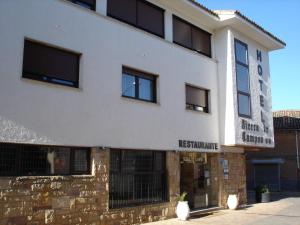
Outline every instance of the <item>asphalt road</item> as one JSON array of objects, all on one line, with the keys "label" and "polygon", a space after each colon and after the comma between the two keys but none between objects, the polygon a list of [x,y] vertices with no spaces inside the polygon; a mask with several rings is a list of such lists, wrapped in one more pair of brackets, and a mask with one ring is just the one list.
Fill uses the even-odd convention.
[{"label": "asphalt road", "polygon": [[149,223],[149,225],[208,225],[206,224],[215,225],[300,225],[300,193],[291,193],[277,194],[273,193],[272,195],[273,201],[269,203],[250,204],[246,207],[242,209],[236,210],[223,210],[216,213],[211,214],[204,216],[199,215],[187,221],[180,221],[177,219],[173,219],[165,221],[153,223]]}]

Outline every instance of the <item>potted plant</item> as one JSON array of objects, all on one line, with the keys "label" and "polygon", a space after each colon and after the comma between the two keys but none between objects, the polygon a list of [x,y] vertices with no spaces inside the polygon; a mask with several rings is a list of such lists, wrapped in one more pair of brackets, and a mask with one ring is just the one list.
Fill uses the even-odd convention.
[{"label": "potted plant", "polygon": [[269,190],[267,186],[265,185],[258,185],[255,189],[256,198],[256,202],[261,202],[263,203],[270,202],[271,198]]},{"label": "potted plant", "polygon": [[233,210],[237,209],[237,208],[239,204],[239,200],[237,195],[235,194],[230,194],[228,197],[227,201],[227,205],[229,209]]},{"label": "potted plant", "polygon": [[190,210],[187,199],[187,192],[184,192],[180,195],[176,209],[176,214],[178,218],[178,219],[186,221],[189,216],[190,212]]}]

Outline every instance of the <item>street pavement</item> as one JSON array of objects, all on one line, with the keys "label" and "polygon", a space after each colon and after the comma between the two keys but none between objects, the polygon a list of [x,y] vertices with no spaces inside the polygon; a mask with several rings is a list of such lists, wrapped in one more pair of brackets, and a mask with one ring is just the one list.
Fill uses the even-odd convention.
[{"label": "street pavement", "polygon": [[272,202],[266,203],[250,204],[241,209],[235,210],[222,210],[215,213],[210,214],[206,215],[196,215],[187,221],[179,221],[178,219],[174,219],[158,222],[153,223],[149,223],[149,225],[215,225],[300,225],[300,193],[283,193],[285,194],[272,193]]}]

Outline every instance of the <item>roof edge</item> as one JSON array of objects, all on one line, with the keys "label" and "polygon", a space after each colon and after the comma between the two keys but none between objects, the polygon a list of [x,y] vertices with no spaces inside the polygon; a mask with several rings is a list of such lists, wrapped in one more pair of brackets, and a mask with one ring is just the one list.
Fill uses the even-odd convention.
[{"label": "roof edge", "polygon": [[284,46],[286,46],[286,43],[282,40],[262,27],[262,26],[259,25],[255,22],[247,17],[243,14],[237,10],[236,9],[235,14],[239,16],[251,24],[258,29],[261,30],[261,31],[269,36]]},{"label": "roof edge", "polygon": [[189,2],[200,8],[213,16],[219,19],[219,15],[215,12],[214,11],[209,9],[195,0],[186,0]]},{"label": "roof edge", "polygon": [[239,17],[245,21],[249,23],[256,28],[262,32],[276,41],[285,47],[286,45],[286,43],[282,40],[270,32],[268,31],[246,16],[239,11],[237,10],[215,10],[213,11],[219,15],[226,15],[226,14],[238,16]]}]

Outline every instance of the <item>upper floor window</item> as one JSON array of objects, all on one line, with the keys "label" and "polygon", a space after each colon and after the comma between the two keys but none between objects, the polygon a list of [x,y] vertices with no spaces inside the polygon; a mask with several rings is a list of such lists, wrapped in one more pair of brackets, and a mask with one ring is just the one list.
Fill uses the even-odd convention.
[{"label": "upper floor window", "polygon": [[208,113],[209,112],[208,101],[208,97],[209,93],[208,90],[206,90],[195,87],[188,85],[186,85],[186,109],[194,110],[196,111],[200,111]]},{"label": "upper floor window", "polygon": [[152,102],[156,102],[156,76],[125,67],[123,67],[122,82],[122,96]]},{"label": "upper floor window", "polygon": [[107,15],[132,25],[142,29],[146,31],[161,37],[164,37],[164,10],[155,5],[154,5],[147,1],[143,0],[107,0]]},{"label": "upper floor window", "polygon": [[89,174],[90,168],[90,148],[82,148],[50,146],[30,145],[0,143],[0,176],[35,176],[39,175],[43,176],[52,175],[59,175],[82,174]]},{"label": "upper floor window", "polygon": [[205,55],[209,57],[211,57],[211,34],[187,22],[176,16],[173,16],[173,42],[182,46],[196,51]]},{"label": "upper floor window", "polygon": [[238,109],[239,116],[247,117],[251,117],[251,104],[250,85],[249,73],[248,54],[248,46],[244,43],[240,41],[235,39],[235,58],[237,87]]},{"label": "upper floor window", "polygon": [[59,49],[35,42],[29,40],[25,40],[24,48],[23,63],[23,72],[22,76],[26,78],[63,85],[68,86],[74,87],[78,88],[79,72],[79,61],[80,55],[69,51]]},{"label": "upper floor window", "polygon": [[96,0],[67,0],[74,3],[75,4],[77,4],[83,7],[91,10],[95,10],[96,8]]}]

